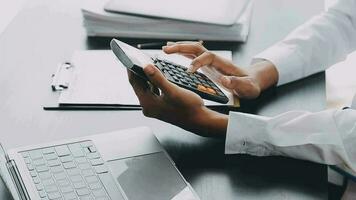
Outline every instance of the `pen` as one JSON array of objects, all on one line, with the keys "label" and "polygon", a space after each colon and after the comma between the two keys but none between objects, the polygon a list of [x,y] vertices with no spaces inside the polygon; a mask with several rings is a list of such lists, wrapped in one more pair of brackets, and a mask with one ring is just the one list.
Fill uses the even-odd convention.
[{"label": "pen", "polygon": [[166,42],[152,42],[154,43],[149,43],[137,44],[137,48],[142,49],[157,48],[159,48],[166,45]]}]

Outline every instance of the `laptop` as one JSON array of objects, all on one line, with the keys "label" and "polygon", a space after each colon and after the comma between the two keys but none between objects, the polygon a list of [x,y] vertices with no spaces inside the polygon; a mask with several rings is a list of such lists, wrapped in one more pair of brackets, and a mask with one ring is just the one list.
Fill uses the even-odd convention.
[{"label": "laptop", "polygon": [[44,200],[61,199],[65,200],[78,199],[121,200],[198,200],[199,198],[190,185],[180,173],[173,162],[149,128],[141,127],[132,129],[118,131],[45,144],[17,148],[6,151],[1,147],[0,154],[0,168],[1,180],[6,186],[8,194],[15,200]]},{"label": "laptop", "polygon": [[217,0],[213,1],[199,0],[189,1],[191,0],[176,0],[172,1],[162,0],[152,0],[148,1],[136,0],[111,0],[105,5],[104,10],[111,12],[117,12],[138,15],[172,19],[190,21],[204,23],[223,25],[230,25],[235,24],[237,20],[243,12],[249,0]]}]

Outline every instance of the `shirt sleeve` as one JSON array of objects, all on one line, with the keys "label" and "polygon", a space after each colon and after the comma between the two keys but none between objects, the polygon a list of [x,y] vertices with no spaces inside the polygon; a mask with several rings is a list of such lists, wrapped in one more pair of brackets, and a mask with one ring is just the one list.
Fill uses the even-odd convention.
[{"label": "shirt sleeve", "polygon": [[356,172],[356,110],[350,109],[345,110],[328,110],[314,113],[303,111],[292,111],[273,117],[265,117],[254,115],[235,112],[230,113],[226,139],[225,154],[248,154],[256,156],[268,156],[275,155],[284,156],[332,165],[344,164]]},{"label": "shirt sleeve", "polygon": [[283,40],[259,54],[255,56],[255,59],[263,59],[268,60],[276,66],[279,73],[279,80],[278,85],[282,85],[324,70],[328,67],[335,63],[345,59],[348,53],[355,49],[356,45],[356,0],[334,0],[327,10],[299,27],[291,33]]}]

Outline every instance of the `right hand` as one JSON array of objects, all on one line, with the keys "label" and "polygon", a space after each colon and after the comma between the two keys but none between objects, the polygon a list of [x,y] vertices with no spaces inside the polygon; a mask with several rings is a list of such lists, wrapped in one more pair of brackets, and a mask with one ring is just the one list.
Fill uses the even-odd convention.
[{"label": "right hand", "polygon": [[205,48],[202,44],[202,42],[168,42],[167,45],[162,47],[163,51],[168,54],[177,53],[185,56],[192,59],[191,65],[188,70],[191,72],[194,72],[200,68],[204,66],[211,66],[213,67],[222,74],[221,78],[221,82],[224,86],[232,91],[236,95],[241,98],[245,98],[250,99],[255,98],[259,96],[261,92],[261,88],[259,83],[254,74],[249,72],[249,71],[236,66],[230,61],[215,54]]}]

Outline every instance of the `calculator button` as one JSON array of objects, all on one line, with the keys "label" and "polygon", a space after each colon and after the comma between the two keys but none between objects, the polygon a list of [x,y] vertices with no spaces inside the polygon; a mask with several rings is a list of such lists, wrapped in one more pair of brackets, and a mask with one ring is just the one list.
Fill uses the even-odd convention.
[{"label": "calculator button", "polygon": [[211,80],[207,80],[207,82],[210,86],[214,86],[215,85]]},{"label": "calculator button", "polygon": [[190,84],[194,89],[197,88],[197,84],[193,82],[190,83]]},{"label": "calculator button", "polygon": [[196,79],[194,79],[193,82],[197,84],[201,84],[199,83],[201,82]]},{"label": "calculator button", "polygon": [[207,88],[202,85],[198,85],[197,88],[200,92],[201,91],[206,92],[207,90]]},{"label": "calculator button", "polygon": [[212,94],[215,95],[216,95],[216,91],[211,88],[207,88],[207,92]]},{"label": "calculator button", "polygon": [[172,63],[166,60],[163,59],[161,60],[160,61],[167,64],[171,64]]},{"label": "calculator button", "polygon": [[196,73],[195,72],[195,76],[200,79],[201,78],[200,74]]},{"label": "calculator button", "polygon": [[180,74],[176,74],[177,77],[182,78],[184,77]]},{"label": "calculator button", "polygon": [[188,82],[192,82],[193,80],[191,78],[187,77],[185,78]]},{"label": "calculator button", "polygon": [[212,86],[213,89],[217,90],[219,89],[215,86]]},{"label": "calculator button", "polygon": [[223,96],[225,95],[222,93],[222,92],[218,90],[217,93],[218,95]]},{"label": "calculator button", "polygon": [[185,79],[181,79],[181,82],[185,84],[189,84]]}]

